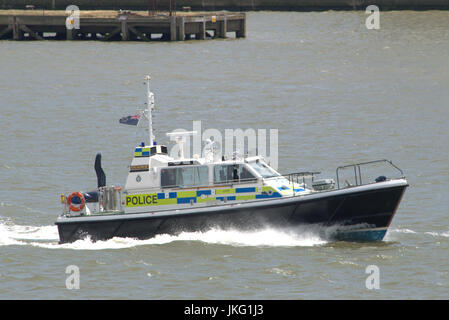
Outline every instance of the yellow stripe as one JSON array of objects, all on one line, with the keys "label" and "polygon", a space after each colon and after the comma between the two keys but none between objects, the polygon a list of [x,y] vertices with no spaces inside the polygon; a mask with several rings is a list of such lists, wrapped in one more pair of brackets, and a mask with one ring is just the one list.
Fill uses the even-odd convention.
[{"label": "yellow stripe", "polygon": [[177,192],[177,197],[180,198],[191,197],[195,197],[197,196],[197,192],[195,191],[183,191],[181,192]]},{"label": "yellow stripe", "polygon": [[207,198],[207,197],[203,199],[201,197],[197,197],[197,203],[204,203],[209,201],[213,201],[217,199],[215,197],[211,197]]},{"label": "yellow stripe", "polygon": [[157,205],[162,205],[177,204],[177,198],[171,198],[167,199],[158,199],[158,204],[154,204]]},{"label": "yellow stripe", "polygon": [[216,194],[234,194],[236,192],[235,188],[232,188],[228,189],[216,189]]},{"label": "yellow stripe", "polygon": [[262,187],[262,192],[267,192],[271,190],[271,191],[275,192],[277,191],[273,188],[269,186],[266,186]]},{"label": "yellow stripe", "polygon": [[256,196],[254,195],[243,195],[241,196],[236,196],[236,200],[251,200],[256,199]]},{"label": "yellow stripe", "polygon": [[158,199],[158,198],[157,194],[139,194],[137,195],[126,195],[125,198],[125,207],[135,207],[150,206],[154,206],[172,204],[177,204],[177,200],[176,198],[166,199]]}]

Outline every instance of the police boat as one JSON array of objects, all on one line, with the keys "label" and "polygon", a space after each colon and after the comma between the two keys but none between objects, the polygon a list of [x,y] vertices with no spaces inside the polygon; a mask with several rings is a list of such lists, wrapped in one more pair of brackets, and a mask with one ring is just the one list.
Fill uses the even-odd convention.
[{"label": "police boat", "polygon": [[[146,76],[148,107],[143,114],[149,121],[149,144],[142,143],[133,149],[133,156],[125,186],[106,186],[106,177],[101,165],[101,155],[97,154],[94,165],[98,182],[96,190],[85,192],[79,191],[61,195],[62,213],[55,222],[58,228],[60,243],[71,242],[88,237],[93,241],[122,237],[147,239],[159,234],[178,234],[182,232],[206,231],[211,228],[249,230],[270,226],[292,230],[299,226],[309,225],[321,228],[327,237],[338,240],[361,241],[379,241],[383,239],[400,203],[408,184],[403,172],[390,161],[385,159],[347,165],[336,168],[336,178],[318,178],[319,172],[301,172],[281,174],[272,168],[262,156],[245,156],[215,157],[213,142],[208,141],[202,157],[184,158],[182,145],[186,138],[195,132],[169,133],[180,145],[178,158],[169,156],[166,146],[157,144],[152,131],[152,112],[154,108],[154,96],[149,87],[150,76]],[[391,176],[371,174],[367,168],[380,166],[390,172]]]}]

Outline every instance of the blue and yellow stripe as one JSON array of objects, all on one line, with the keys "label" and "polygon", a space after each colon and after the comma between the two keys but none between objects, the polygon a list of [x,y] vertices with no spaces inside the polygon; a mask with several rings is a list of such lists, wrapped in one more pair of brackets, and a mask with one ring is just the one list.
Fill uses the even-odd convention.
[{"label": "blue and yellow stripe", "polygon": [[134,154],[134,157],[149,157],[150,155],[150,147],[136,147]]},{"label": "blue and yellow stripe", "polygon": [[262,188],[261,193],[257,193],[258,189],[255,187],[229,188],[225,189],[218,189],[196,190],[149,194],[125,195],[125,207],[153,206],[158,205],[167,205],[184,204],[203,203],[209,201],[242,201],[260,199],[266,199],[283,197],[281,194],[270,187],[266,186]]}]

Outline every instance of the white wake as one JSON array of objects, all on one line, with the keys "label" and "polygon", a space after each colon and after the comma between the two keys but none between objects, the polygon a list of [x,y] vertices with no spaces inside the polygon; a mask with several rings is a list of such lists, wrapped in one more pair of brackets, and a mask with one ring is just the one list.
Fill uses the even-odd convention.
[{"label": "white wake", "polygon": [[216,244],[236,246],[296,247],[313,246],[325,244],[327,241],[319,236],[316,231],[303,229],[282,230],[271,228],[249,231],[212,229],[204,232],[183,232],[178,235],[174,235],[162,234],[146,240],[141,240],[130,238],[114,238],[104,241],[97,241],[95,242],[88,238],[71,243],[59,244],[59,238],[56,226],[30,226],[16,225],[9,222],[0,221],[0,246],[19,245],[25,245],[53,249],[95,250],[112,249],[120,249],[146,245],[161,245],[171,243],[178,241],[196,241],[211,244]]},{"label": "white wake", "polygon": [[[267,227],[263,229],[251,231],[211,229],[204,232],[183,232],[178,235],[161,234],[146,240],[141,240],[130,238],[114,238],[104,241],[93,241],[88,238],[71,243],[59,244],[59,237],[56,225],[37,226],[16,225],[10,221],[0,220],[0,247],[13,245],[26,246],[32,246],[51,249],[93,250],[121,249],[147,245],[162,245],[182,241],[195,241],[210,244],[216,244],[240,247],[246,246],[257,247],[306,247],[323,245],[329,242],[328,238],[318,228],[304,227],[287,230]],[[443,238],[449,238],[449,231],[443,232],[418,232],[404,228],[388,229],[385,241],[395,241],[403,234],[412,234]]]}]

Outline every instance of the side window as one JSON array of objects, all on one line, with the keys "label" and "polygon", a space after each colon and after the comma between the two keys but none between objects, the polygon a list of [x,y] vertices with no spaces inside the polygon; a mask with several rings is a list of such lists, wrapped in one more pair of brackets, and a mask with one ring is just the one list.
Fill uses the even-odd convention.
[{"label": "side window", "polygon": [[216,165],[214,168],[214,184],[240,182],[257,179],[254,175],[246,169],[244,165],[234,164],[236,165]]},{"label": "side window", "polygon": [[202,186],[206,186],[209,184],[208,177],[208,166],[194,167],[184,166],[186,167],[172,168],[161,169],[161,187],[185,187]]},{"label": "side window", "polygon": [[161,172],[161,187],[172,187],[176,186],[176,170],[175,168],[172,168],[168,169],[162,169]]},{"label": "side window", "polygon": [[256,177],[245,167],[247,166],[241,166],[240,175],[240,181],[249,181],[256,180]]},{"label": "side window", "polygon": [[182,179],[183,183],[180,183],[177,185],[185,187],[202,186],[206,186],[209,184],[208,173],[208,166],[196,166],[194,167],[189,167],[177,168],[178,172]]},{"label": "side window", "polygon": [[231,180],[231,175],[229,174],[229,170],[230,166],[228,165],[217,165],[215,166],[214,167],[214,184],[217,184],[226,183]]},{"label": "side window", "polygon": [[195,181],[196,179],[196,185],[201,186],[208,186],[209,184],[209,168],[206,166],[202,166],[200,167],[196,167],[196,173],[197,175]]},{"label": "side window", "polygon": [[195,185],[195,168],[189,167],[183,167],[181,168],[177,168],[177,176],[178,186],[185,187],[190,187]]}]

